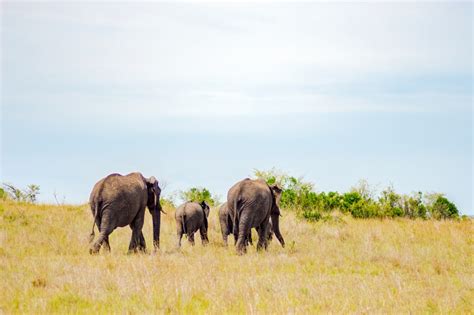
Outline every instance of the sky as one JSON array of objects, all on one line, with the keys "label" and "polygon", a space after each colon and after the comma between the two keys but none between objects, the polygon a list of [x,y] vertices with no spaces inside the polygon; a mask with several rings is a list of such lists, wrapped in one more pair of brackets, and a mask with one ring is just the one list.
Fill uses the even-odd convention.
[{"label": "sky", "polygon": [[314,2],[243,3],[83,2],[1,2],[1,130],[0,181],[23,187],[29,184],[41,185],[40,202],[55,202],[55,198],[70,203],[86,203],[94,183],[108,174],[138,171],[158,178],[167,197],[194,186],[205,187],[223,199],[234,183],[253,174],[254,169],[276,168],[314,183],[318,191],[347,191],[361,179],[365,179],[375,188],[382,189],[391,183],[399,193],[442,192],[465,214],[474,214],[472,170],[473,72],[473,4],[469,2],[402,2],[380,3]]}]

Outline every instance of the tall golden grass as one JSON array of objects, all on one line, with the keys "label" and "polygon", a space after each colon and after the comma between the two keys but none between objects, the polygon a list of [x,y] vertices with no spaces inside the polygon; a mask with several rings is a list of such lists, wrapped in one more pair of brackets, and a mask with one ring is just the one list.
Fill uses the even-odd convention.
[{"label": "tall golden grass", "polygon": [[[472,313],[474,308],[473,220],[454,221],[390,220],[357,220],[347,217],[330,222],[309,223],[296,218],[292,211],[284,211],[281,226],[287,245],[283,250],[275,239],[266,253],[250,248],[247,255],[237,256],[233,247],[225,248],[222,244],[216,209],[211,210],[209,237],[210,245],[202,247],[197,234],[196,246],[192,247],[185,241],[181,250],[176,249],[176,235],[173,209],[166,209],[168,214],[163,216],[161,235],[161,251],[156,254],[126,254],[131,233],[129,228],[117,229],[110,237],[112,252],[91,257],[88,252],[88,241],[92,220],[88,205],[76,206],[33,205],[0,200],[0,311],[6,313],[250,313],[408,313]],[[150,250],[152,246],[151,216],[147,213],[144,234]]]}]

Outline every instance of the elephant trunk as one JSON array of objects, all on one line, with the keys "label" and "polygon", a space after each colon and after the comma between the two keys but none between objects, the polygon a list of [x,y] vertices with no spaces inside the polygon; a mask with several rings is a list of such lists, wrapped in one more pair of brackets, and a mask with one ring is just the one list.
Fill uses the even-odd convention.
[{"label": "elephant trunk", "polygon": [[157,207],[156,205],[155,209],[152,211],[153,229],[153,243],[155,250],[159,249],[160,235],[161,215],[161,210],[162,212],[161,206],[158,201]]},{"label": "elephant trunk", "polygon": [[282,247],[285,247],[285,242],[282,235],[281,234],[279,226],[279,214],[272,214],[271,217],[271,225],[272,223],[273,232],[274,232]]}]

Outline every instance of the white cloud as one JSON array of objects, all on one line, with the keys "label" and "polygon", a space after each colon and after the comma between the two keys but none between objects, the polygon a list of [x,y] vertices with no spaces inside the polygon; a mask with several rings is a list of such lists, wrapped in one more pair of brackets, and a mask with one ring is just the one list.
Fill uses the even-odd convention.
[{"label": "white cloud", "polygon": [[104,4],[82,3],[54,4],[9,3],[4,6],[4,88],[7,104],[23,104],[28,113],[38,108],[38,115],[63,112],[77,119],[93,116],[110,115],[119,119],[147,119],[154,116],[206,116],[227,117],[235,115],[252,115],[352,111],[405,111],[438,110],[455,99],[457,108],[465,109],[469,102],[465,95],[418,92],[408,95],[391,95],[377,90],[361,95],[340,95],[337,89],[352,85],[369,84],[365,79],[422,73],[465,73],[470,71],[472,31],[470,25],[472,18],[472,4],[356,4],[305,3],[241,4],[176,4],[152,3]]}]

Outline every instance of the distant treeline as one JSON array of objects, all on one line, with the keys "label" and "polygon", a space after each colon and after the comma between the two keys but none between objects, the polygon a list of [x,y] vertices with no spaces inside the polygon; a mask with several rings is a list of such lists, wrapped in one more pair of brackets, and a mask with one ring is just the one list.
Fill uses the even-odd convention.
[{"label": "distant treeline", "polygon": [[[426,193],[418,192],[408,195],[396,193],[393,187],[389,186],[379,193],[372,189],[366,181],[362,180],[348,192],[343,193],[335,192],[316,192],[313,183],[306,181],[301,177],[295,177],[274,169],[267,171],[255,170],[254,177],[263,179],[269,184],[278,184],[283,190],[280,203],[280,208],[296,211],[297,215],[311,221],[330,218],[332,213],[338,211],[345,214],[349,214],[356,218],[369,218],[400,217],[430,219],[449,219],[459,217],[459,212],[455,204],[446,198],[444,194],[438,193]],[[8,198],[18,201],[35,203],[40,189],[38,185],[30,185],[25,189],[20,189],[10,184],[3,184],[4,189],[0,188],[0,199]],[[194,187],[184,191],[179,191],[180,200],[205,201],[212,206],[216,206],[220,203],[218,197],[212,194],[208,189],[200,187]],[[175,207],[175,199],[171,198],[162,198],[162,204]]]},{"label": "distant treeline", "polygon": [[255,170],[255,176],[264,179],[270,184],[278,184],[284,189],[281,198],[280,207],[286,209],[294,209],[300,216],[313,221],[324,219],[333,211],[351,214],[354,218],[372,218],[395,217],[447,219],[459,217],[459,212],[456,206],[441,193],[431,193],[425,194],[419,192],[408,195],[396,193],[393,187],[389,186],[377,194],[370,187],[366,180],[362,180],[348,192],[344,193],[334,192],[316,192],[313,183],[305,181],[302,177],[297,178],[275,169],[267,171]]}]

